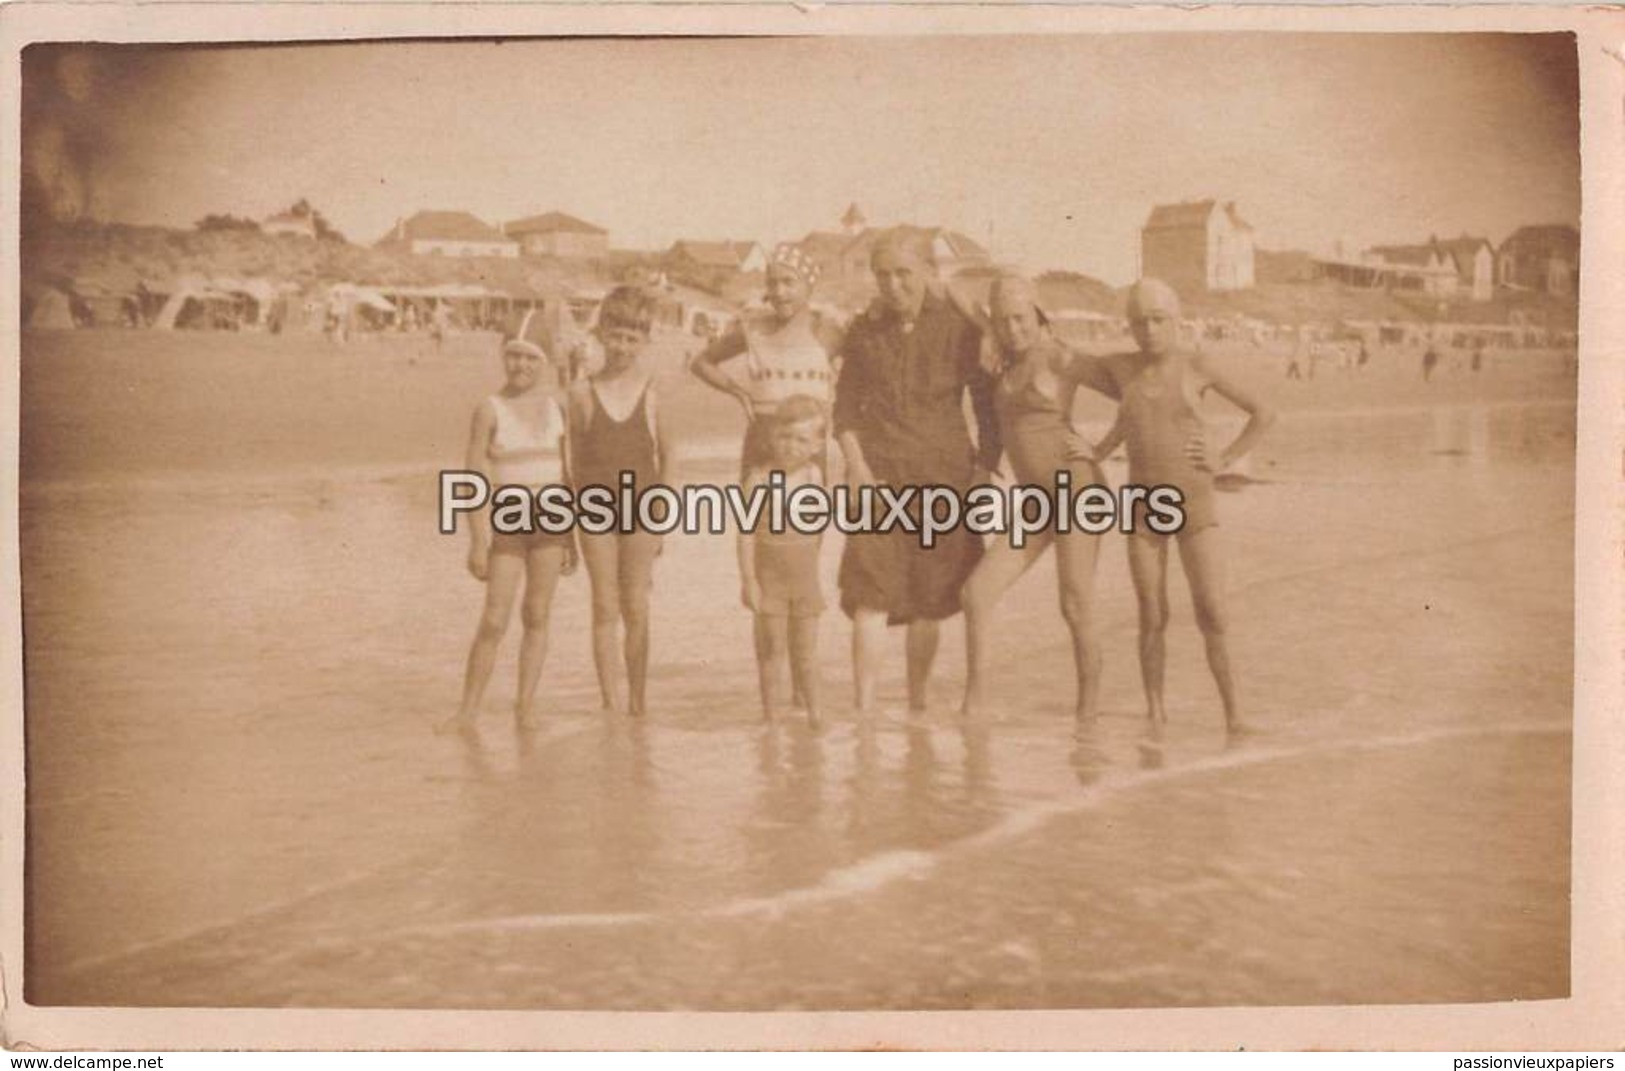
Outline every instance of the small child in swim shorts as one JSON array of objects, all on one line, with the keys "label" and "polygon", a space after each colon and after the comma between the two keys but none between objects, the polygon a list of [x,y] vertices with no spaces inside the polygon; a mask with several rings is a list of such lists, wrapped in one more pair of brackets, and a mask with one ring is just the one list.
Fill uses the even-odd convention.
[{"label": "small child in swim shorts", "polygon": [[[765,508],[756,531],[742,531],[737,542],[743,604],[755,614],[755,637],[764,719],[773,720],[783,704],[783,670],[787,661],[794,693],[804,705],[810,725],[817,728],[820,710],[817,664],[818,626],[825,605],[820,588],[819,569],[821,534],[797,532],[792,527],[775,534],[765,525],[770,512]],[[798,486],[822,484],[821,459],[827,434],[827,416],[820,401],[799,394],[783,401],[772,415],[759,418],[767,421],[767,458],[745,474],[744,490],[767,485],[772,472],[783,473],[786,496]]]}]

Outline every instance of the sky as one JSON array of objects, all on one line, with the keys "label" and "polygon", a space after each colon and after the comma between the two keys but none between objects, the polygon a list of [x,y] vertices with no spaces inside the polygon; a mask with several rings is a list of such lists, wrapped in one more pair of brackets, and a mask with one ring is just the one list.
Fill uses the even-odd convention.
[{"label": "sky", "polygon": [[78,189],[96,219],[187,227],[209,212],[264,217],[304,196],[352,241],[370,243],[418,209],[463,209],[493,223],[557,209],[605,226],[615,248],[663,248],[678,238],[777,240],[835,228],[848,203],[857,202],[873,225],[909,222],[958,228],[1015,267],[1082,271],[1121,285],[1137,273],[1139,229],[1154,203],[1213,198],[1235,201],[1262,248],[1354,253],[1366,246],[1474,234],[1498,242],[1524,223],[1579,223],[1578,75],[1571,36],[1215,33],[1040,36],[394,42],[247,47],[31,49],[24,56],[24,167]]}]

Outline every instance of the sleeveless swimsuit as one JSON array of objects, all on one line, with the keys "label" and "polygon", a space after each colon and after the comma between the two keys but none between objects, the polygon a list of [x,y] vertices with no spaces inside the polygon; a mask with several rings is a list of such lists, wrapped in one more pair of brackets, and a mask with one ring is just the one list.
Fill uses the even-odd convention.
[{"label": "sleeveless swimsuit", "polygon": [[556,402],[550,397],[544,400],[542,426],[538,429],[526,423],[508,401],[498,394],[489,398],[495,417],[495,427],[487,453],[492,466],[493,482],[497,485],[520,485],[534,490],[548,484],[559,484],[563,478],[562,458],[559,442],[564,432],[564,419]]},{"label": "sleeveless swimsuit", "polygon": [[[1143,369],[1124,386],[1122,405],[1131,482],[1144,486],[1172,485],[1184,492],[1185,532],[1194,532],[1217,523],[1213,474],[1197,467],[1185,454],[1191,437],[1202,432],[1203,427],[1196,390],[1200,374],[1184,368],[1176,382],[1169,382]],[[1135,532],[1150,532],[1144,525],[1145,503],[1135,502]]]},{"label": "sleeveless swimsuit", "polygon": [[787,399],[795,395],[806,395],[823,403],[827,411],[833,392],[831,356],[813,328],[814,318],[809,312],[774,330],[766,330],[775,322],[762,315],[741,318],[740,325],[745,344],[744,361],[746,373],[745,387],[757,416],[747,428],[742,450],[742,472],[761,467],[767,461],[769,421],[762,419],[772,414]]},{"label": "sleeveless swimsuit", "polygon": [[[495,417],[495,426],[487,452],[493,484],[497,487],[515,485],[534,491],[546,485],[563,483],[563,466],[559,441],[564,433],[565,420],[556,402],[550,397],[544,398],[543,423],[540,429],[528,424],[508,401],[498,394],[488,398]],[[529,533],[493,532],[492,553],[525,555],[536,548],[570,545],[569,533],[553,533],[537,530]]]},{"label": "sleeveless swimsuit", "polygon": [[1068,458],[1067,439],[1072,430],[1069,412],[1061,398],[1046,391],[1037,380],[1038,369],[1051,366],[1061,352],[1060,344],[1044,338],[1021,360],[1007,368],[996,383],[995,400],[1002,440],[1017,483],[1053,487],[1057,472],[1068,471],[1074,495],[1087,484],[1104,484],[1104,475],[1094,459]]},{"label": "sleeveless swimsuit", "polygon": [[647,412],[647,399],[651,384],[646,384],[634,408],[626,419],[618,421],[612,417],[604,406],[595,385],[589,381],[588,388],[592,398],[593,410],[588,426],[576,432],[574,440],[575,479],[578,489],[597,485],[612,489],[617,500],[613,508],[619,522],[619,491],[622,472],[634,474],[636,488],[641,491],[657,482],[658,468],[656,440]]}]

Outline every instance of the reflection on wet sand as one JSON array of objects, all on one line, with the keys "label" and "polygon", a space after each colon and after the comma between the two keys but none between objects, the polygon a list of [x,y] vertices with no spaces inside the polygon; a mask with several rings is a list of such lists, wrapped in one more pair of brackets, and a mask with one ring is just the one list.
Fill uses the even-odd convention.
[{"label": "reflection on wet sand", "polygon": [[[475,738],[431,736],[454,702],[460,655],[479,605],[456,546],[433,532],[432,505],[406,486],[366,483],[316,509],[299,485],[244,503],[183,492],[115,495],[24,489],[33,904],[30,999],[40,1003],[545,1008],[815,1008],[1066,1007],[1543,998],[1567,992],[1568,740],[1572,638],[1572,425],[1539,408],[1523,422],[1494,418],[1487,468],[1451,456],[1404,468],[1283,443],[1270,480],[1226,499],[1235,545],[1235,638],[1263,735],[1228,747],[1187,607],[1176,604],[1169,654],[1169,728],[1157,747],[1145,738],[1133,651],[1133,605],[1116,540],[1104,546],[1097,597],[1107,660],[1099,722],[1080,734],[1069,715],[1070,663],[1046,563],[1012,588],[991,662],[1006,708],[985,722],[960,723],[950,685],[918,719],[890,710],[867,722],[832,708],[824,732],[758,720],[748,616],[714,592],[732,566],[726,539],[672,539],[656,580],[653,710],[644,722],[599,715],[585,640],[585,584],[560,585],[542,731],[520,735],[494,699]],[[963,680],[953,630],[946,632],[939,679]],[[1406,456],[1419,456],[1427,425],[1403,418]],[[845,692],[833,657],[829,694]]]}]

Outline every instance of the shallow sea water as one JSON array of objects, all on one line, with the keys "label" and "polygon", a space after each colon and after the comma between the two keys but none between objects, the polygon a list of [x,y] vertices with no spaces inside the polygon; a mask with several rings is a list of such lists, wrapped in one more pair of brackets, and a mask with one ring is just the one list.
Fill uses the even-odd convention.
[{"label": "shallow sea water", "polygon": [[[454,707],[481,592],[463,570],[464,542],[434,532],[434,476],[263,480],[247,490],[199,481],[23,487],[30,833],[28,998],[35,1003],[225,1006],[769,1009],[1155,1006],[1538,999],[1567,993],[1572,633],[1573,409],[1539,404],[1285,420],[1241,492],[1222,496],[1238,669],[1259,737],[1228,748],[1177,566],[1169,654],[1170,733],[1160,750],[1142,743],[1133,609],[1120,536],[1105,539],[1096,590],[1107,660],[1101,722],[1081,737],[1070,719],[1071,669],[1047,559],[1006,598],[994,662],[1003,707],[983,726],[955,717],[964,659],[958,622],[945,627],[930,713],[904,714],[899,635],[879,717],[862,723],[847,710],[846,626],[834,611],[823,622],[827,729],[759,722],[747,613],[738,607],[731,539],[673,537],[656,571],[652,715],[643,723],[598,714],[588,646],[586,576],[563,581],[555,604],[544,730],[522,738],[509,722],[517,622],[493,682],[478,743],[429,732]],[[833,542],[822,557],[830,594],[839,550]]]}]

